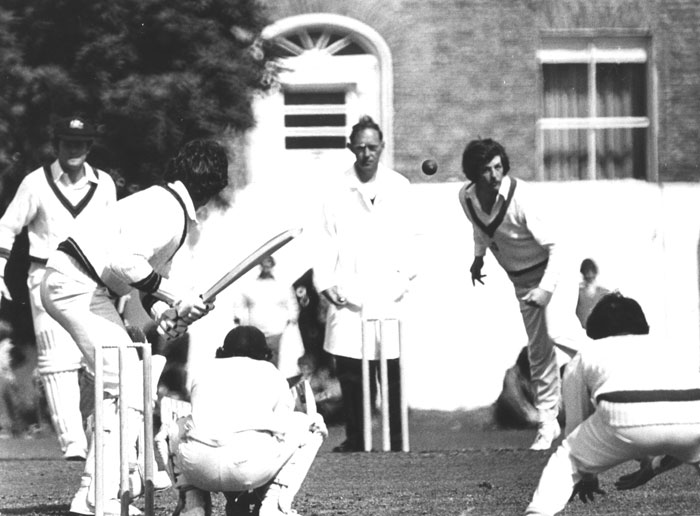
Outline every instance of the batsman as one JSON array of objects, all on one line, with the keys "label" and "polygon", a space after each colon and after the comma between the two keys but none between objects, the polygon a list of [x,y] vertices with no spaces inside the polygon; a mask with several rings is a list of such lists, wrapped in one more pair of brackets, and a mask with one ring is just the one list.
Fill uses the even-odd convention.
[{"label": "batsman", "polygon": [[[131,341],[116,305],[118,298],[136,289],[140,291],[143,304],[164,334],[174,338],[186,332],[188,325],[207,314],[214,307],[192,291],[184,288],[168,277],[173,257],[197,226],[197,210],[222,191],[228,185],[228,159],[224,147],[213,140],[197,139],[185,144],[167,166],[163,184],[151,187],[118,201],[107,215],[99,219],[83,220],[50,257],[41,287],[42,302],[48,313],[68,331],[82,352],[90,370],[94,373],[94,347],[106,344],[113,346],[127,346]],[[110,347],[103,352],[105,433],[104,514],[120,514],[119,489],[119,441],[115,398],[118,394],[118,351]],[[92,474],[94,447],[93,437],[81,483],[70,507],[71,514],[94,515],[95,493]],[[136,351],[132,349],[125,367],[138,367]],[[143,403],[137,395],[128,404],[138,407]],[[129,513],[138,514],[139,510],[132,505]]]}]

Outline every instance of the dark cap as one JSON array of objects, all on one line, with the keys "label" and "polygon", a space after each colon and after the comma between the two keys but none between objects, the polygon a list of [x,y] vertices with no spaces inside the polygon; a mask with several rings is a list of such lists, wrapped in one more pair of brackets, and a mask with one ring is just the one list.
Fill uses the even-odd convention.
[{"label": "dark cap", "polygon": [[99,132],[96,126],[85,119],[85,118],[78,116],[59,119],[54,126],[54,137],[64,140],[75,141],[88,141],[93,140],[99,136]]},{"label": "dark cap", "polygon": [[272,357],[272,352],[262,331],[253,326],[243,326],[234,327],[226,336],[223,344],[216,352],[216,358],[226,358],[235,356],[252,358],[258,360],[270,360]]}]

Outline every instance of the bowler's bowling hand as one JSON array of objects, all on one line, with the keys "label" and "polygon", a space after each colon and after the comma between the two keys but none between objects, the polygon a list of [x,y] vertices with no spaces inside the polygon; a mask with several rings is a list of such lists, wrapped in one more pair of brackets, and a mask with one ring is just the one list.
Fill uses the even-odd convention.
[{"label": "bowler's bowling hand", "polygon": [[523,296],[522,301],[531,306],[544,307],[548,304],[551,299],[552,293],[548,291],[538,287],[536,287]]},{"label": "bowler's bowling hand", "polygon": [[594,495],[596,494],[605,495],[606,493],[600,489],[598,477],[594,475],[588,475],[590,476],[585,476],[575,485],[571,496],[569,502],[573,500],[577,495],[583,503],[587,503],[589,501],[594,501]]},{"label": "bowler's bowling hand", "polygon": [[169,340],[177,338],[183,335],[187,332],[188,324],[178,317],[176,308],[169,308],[161,313],[157,321],[159,332]]},{"label": "bowler's bowling hand", "polygon": [[474,286],[476,281],[483,285],[484,283],[481,279],[487,276],[481,273],[484,264],[483,257],[475,257],[473,262],[470,268],[472,283]]},{"label": "bowler's bowling hand", "polygon": [[191,324],[204,316],[212,310],[214,306],[212,303],[205,303],[200,296],[191,295],[180,299],[174,306],[177,311],[178,318],[182,319],[187,325]]}]

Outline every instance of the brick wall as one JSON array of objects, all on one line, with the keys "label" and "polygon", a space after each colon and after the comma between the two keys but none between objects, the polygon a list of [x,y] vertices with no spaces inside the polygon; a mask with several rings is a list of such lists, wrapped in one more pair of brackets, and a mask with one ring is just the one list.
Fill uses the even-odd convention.
[{"label": "brick wall", "polygon": [[[271,20],[311,12],[328,12],[356,18],[372,27],[385,39],[391,50],[394,64],[394,102],[395,166],[414,182],[463,180],[460,170],[461,152],[470,138],[491,136],[502,141],[509,151],[514,173],[523,178],[533,178],[535,174],[535,123],[539,114],[538,68],[535,57],[541,29],[621,28],[644,29],[651,32],[658,80],[658,147],[659,174],[662,181],[700,181],[700,141],[697,137],[700,109],[700,4],[695,0],[516,0],[505,2],[481,0],[406,0],[402,1],[278,0],[268,3]],[[420,162],[430,155],[440,162],[440,174],[428,179],[420,173]]]}]

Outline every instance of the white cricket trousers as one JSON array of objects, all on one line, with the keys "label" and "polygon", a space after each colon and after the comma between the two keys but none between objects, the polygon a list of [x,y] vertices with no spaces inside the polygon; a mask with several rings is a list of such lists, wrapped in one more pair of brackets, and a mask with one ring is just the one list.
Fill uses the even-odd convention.
[{"label": "white cricket trousers", "polygon": [[193,486],[206,491],[233,492],[242,492],[258,488],[273,481],[287,487],[292,497],[296,494],[306,476],[323,441],[323,434],[309,429],[312,421],[308,415],[300,412],[293,412],[289,427],[284,435],[274,435],[268,432],[250,430],[236,433],[227,444],[217,447],[187,438],[186,434],[187,422],[184,426],[184,436],[180,436],[181,441],[176,446],[174,461],[175,476],[178,488]]},{"label": "white cricket trousers", "polygon": [[69,334],[47,313],[42,304],[40,293],[41,283],[45,273],[44,265],[32,263],[28,272],[27,283],[37,349],[37,370],[41,378],[53,426],[58,438],[61,449],[64,453],[70,446],[74,451],[87,449],[87,443],[80,406],[80,396],[79,371],[82,366],[81,362],[82,354]]},{"label": "white cricket trousers", "polygon": [[[46,310],[70,334],[82,353],[89,372],[94,375],[94,351],[96,345],[122,346],[126,347],[132,342],[115,305],[116,299],[110,295],[108,289],[97,284],[81,267],[73,258],[61,253],[57,260],[52,259],[52,266],[47,268],[41,288],[41,299]],[[118,382],[119,360],[117,347],[103,349],[104,391],[111,396],[118,396]],[[138,354],[133,347],[127,350],[125,367],[135,371],[139,366]],[[130,393],[130,405],[137,407],[141,405],[138,392]],[[129,386],[139,392],[140,386],[135,382],[130,382]]]},{"label": "white cricket trousers", "polygon": [[[41,296],[44,307],[70,334],[81,351],[90,373],[94,375],[94,346],[128,346],[132,341],[115,306],[116,299],[112,297],[107,289],[98,285],[73,258],[61,253],[60,257],[52,262],[52,266],[47,268],[41,287]],[[104,390],[105,474],[105,492],[108,498],[116,498],[119,487],[119,424],[116,409],[118,394],[119,356],[117,347],[103,349]],[[124,368],[129,372],[126,395],[129,408],[130,432],[137,432],[142,420],[143,398],[141,365],[135,348],[128,348]],[[87,462],[81,480],[81,487],[91,486],[93,476],[94,438],[90,443]],[[94,495],[93,487],[87,499]]]},{"label": "white cricket trousers", "polygon": [[585,346],[588,340],[575,314],[578,295],[578,284],[573,276],[563,274],[547,306],[542,308],[529,305],[521,300],[529,291],[539,286],[544,271],[543,267],[521,275],[509,277],[513,284],[528,338],[528,356],[530,363],[531,380],[535,391],[534,405],[538,413],[540,422],[551,421],[557,417],[560,395],[560,381],[559,368],[554,347],[555,345],[565,350],[578,350]]},{"label": "white cricket trousers", "polygon": [[600,410],[600,405],[598,410],[571,432],[550,458],[542,473],[538,486],[526,511],[525,515],[552,516],[563,510],[571,495],[575,484],[581,479],[584,472],[597,475],[630,460],[639,460],[649,456],[670,455],[686,463],[697,463],[700,459],[700,423],[692,424],[673,424],[614,427],[608,423],[604,408]]}]

